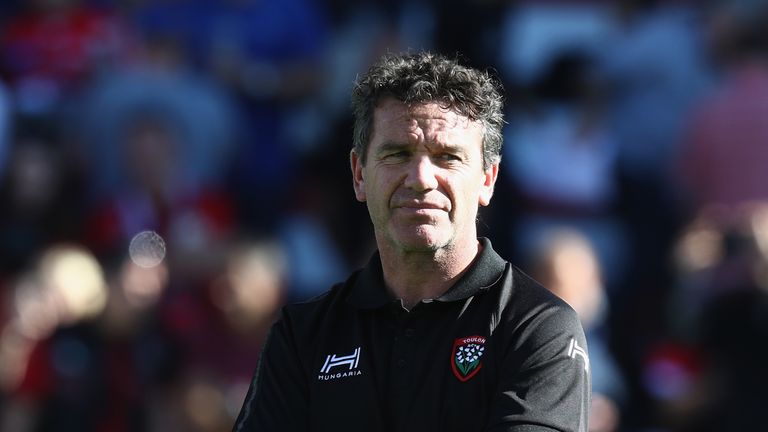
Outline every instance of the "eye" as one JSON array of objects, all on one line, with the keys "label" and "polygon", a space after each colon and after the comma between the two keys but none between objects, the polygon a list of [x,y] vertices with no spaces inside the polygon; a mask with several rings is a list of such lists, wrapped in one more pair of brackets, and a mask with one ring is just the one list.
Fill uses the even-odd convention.
[{"label": "eye", "polygon": [[462,160],[460,156],[456,154],[450,153],[442,153],[438,155],[437,154],[437,158],[442,161],[447,162],[459,162]]},{"label": "eye", "polygon": [[406,158],[409,156],[409,152],[404,150],[399,150],[401,151],[395,151],[384,155],[382,159],[389,160],[401,160]]}]

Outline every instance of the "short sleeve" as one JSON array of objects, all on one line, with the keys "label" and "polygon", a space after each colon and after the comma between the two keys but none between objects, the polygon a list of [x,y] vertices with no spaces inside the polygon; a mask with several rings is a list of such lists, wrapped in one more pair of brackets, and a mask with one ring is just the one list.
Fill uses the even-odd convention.
[{"label": "short sleeve", "polygon": [[555,305],[545,307],[535,313],[519,327],[511,332],[507,349],[500,366],[499,386],[490,407],[487,431],[530,432],[549,431],[586,432],[591,390],[588,353],[586,341],[582,327],[575,312],[566,305]]}]

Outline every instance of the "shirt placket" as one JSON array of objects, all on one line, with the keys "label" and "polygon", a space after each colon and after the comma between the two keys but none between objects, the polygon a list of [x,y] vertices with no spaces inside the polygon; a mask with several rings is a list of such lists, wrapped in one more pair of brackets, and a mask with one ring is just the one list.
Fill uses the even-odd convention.
[{"label": "shirt placket", "polygon": [[393,425],[399,425],[407,417],[412,404],[412,399],[414,391],[415,373],[413,366],[417,360],[417,333],[416,324],[421,313],[417,308],[408,313],[398,302],[393,306],[392,335],[392,347],[390,360],[389,395],[390,406],[392,411]]}]

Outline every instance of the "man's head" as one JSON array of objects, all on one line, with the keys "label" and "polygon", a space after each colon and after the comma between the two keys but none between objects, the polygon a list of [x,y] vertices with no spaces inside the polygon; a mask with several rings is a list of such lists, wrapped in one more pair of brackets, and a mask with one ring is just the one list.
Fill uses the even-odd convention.
[{"label": "man's head", "polygon": [[430,252],[468,249],[477,244],[475,221],[479,205],[487,205],[490,201],[497,176],[501,138],[501,97],[497,87],[488,75],[429,54],[420,54],[403,57],[386,57],[359,81],[353,96],[357,118],[355,146],[350,155],[356,199],[367,203],[380,249],[390,247],[405,252]]},{"label": "man's head", "polygon": [[352,106],[355,118],[354,129],[354,149],[362,159],[362,164],[366,163],[368,146],[373,132],[373,123],[374,111],[384,99],[393,98],[409,105],[431,102],[436,103],[481,124],[483,128],[483,162],[485,168],[500,161],[501,156],[503,117],[503,99],[501,87],[488,73],[460,65],[457,61],[429,53],[385,56],[357,81],[352,93]]}]

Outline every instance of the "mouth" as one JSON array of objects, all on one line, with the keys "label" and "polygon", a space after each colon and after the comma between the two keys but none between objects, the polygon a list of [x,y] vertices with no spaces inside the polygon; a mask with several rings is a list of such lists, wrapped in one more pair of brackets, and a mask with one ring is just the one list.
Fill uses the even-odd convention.
[{"label": "mouth", "polygon": [[416,220],[431,221],[428,223],[433,223],[437,220],[442,218],[448,211],[445,206],[442,206],[435,203],[414,201],[408,201],[406,202],[402,202],[395,206],[394,210],[409,219],[414,218]]},{"label": "mouth", "polygon": [[400,203],[394,207],[397,209],[403,209],[409,211],[446,211],[445,207],[434,203],[414,201]]}]

